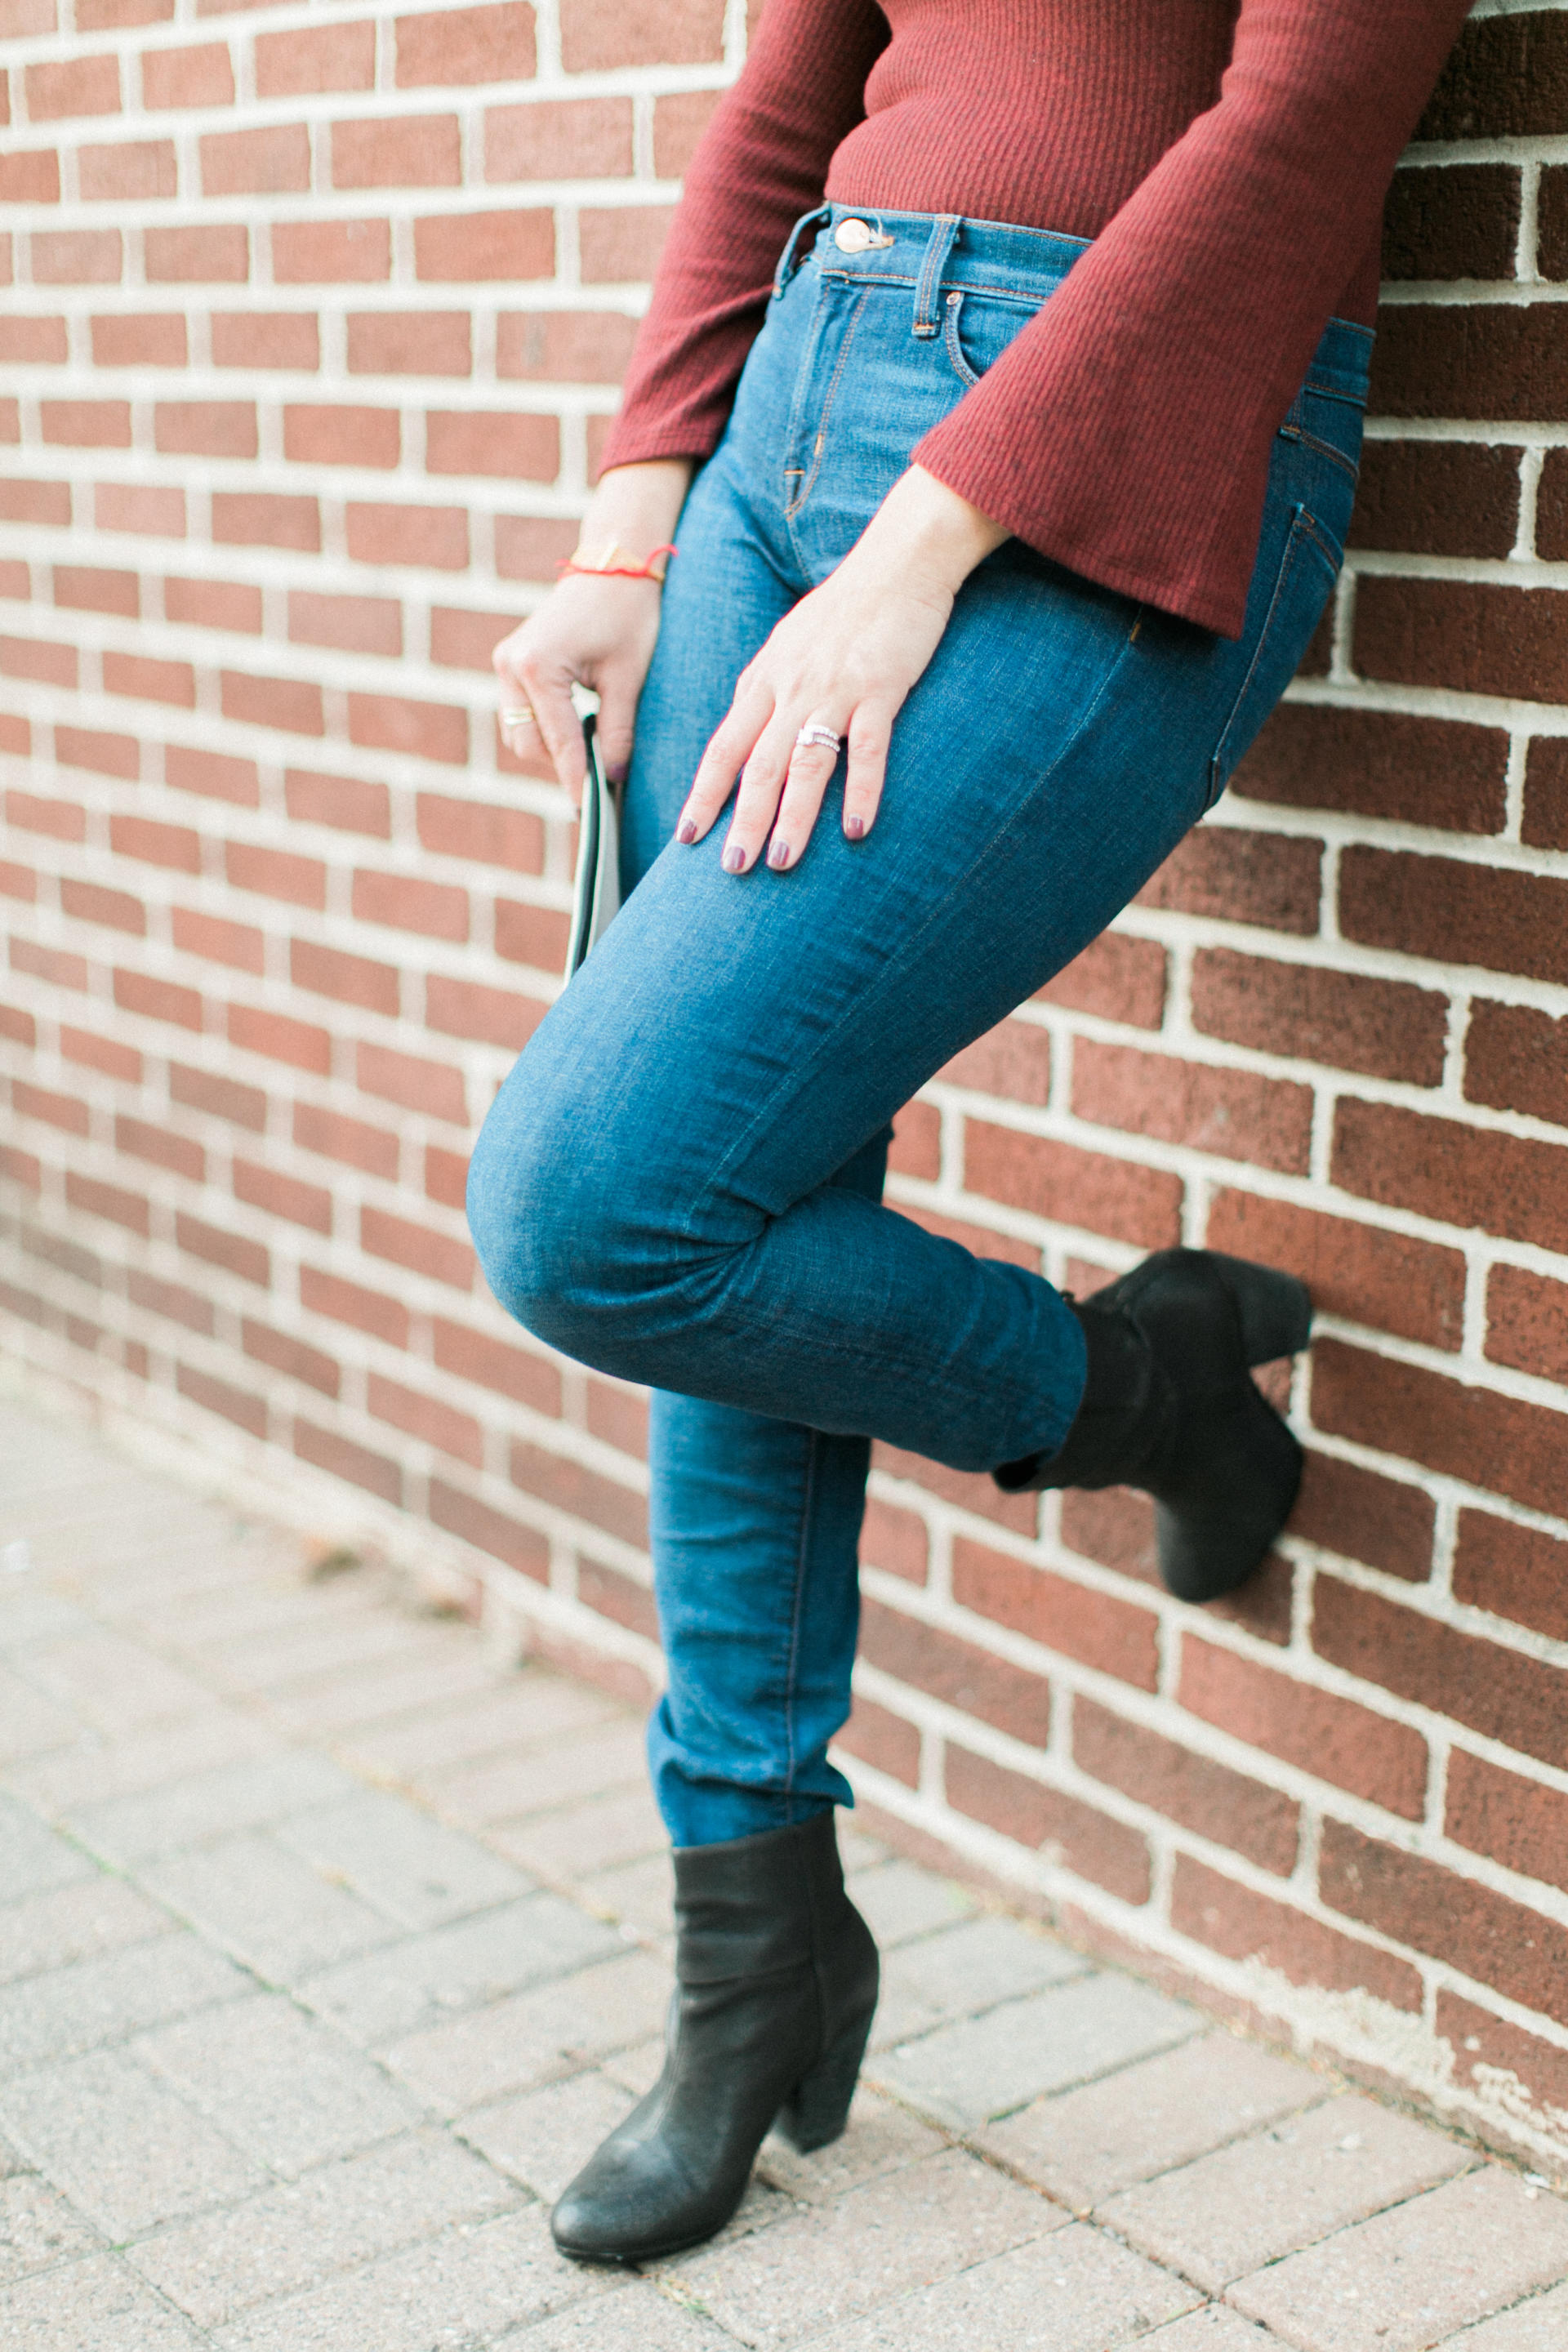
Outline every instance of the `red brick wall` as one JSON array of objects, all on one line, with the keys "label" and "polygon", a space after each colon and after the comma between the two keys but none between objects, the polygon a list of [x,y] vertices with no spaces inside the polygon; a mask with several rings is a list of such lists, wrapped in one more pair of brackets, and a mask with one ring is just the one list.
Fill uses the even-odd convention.
[{"label": "red brick wall", "polygon": [[[514,0],[405,15],[150,0],[0,0],[9,119],[1,152],[0,761],[4,766],[5,1335],[10,1363],[159,1431],[300,1516],[353,1515],[400,1552],[483,1580],[496,1617],[627,1669],[650,1662],[639,1400],[536,1349],[484,1297],[460,1210],[465,1152],[489,1094],[551,996],[567,907],[571,830],[563,801],[498,749],[487,654],[566,551],[680,168],[746,35],[739,0]],[[847,1745],[875,1805],[1057,1906],[1080,1934],[1537,2148],[1568,2147],[1568,9],[1492,5],[1472,24],[1396,184],[1365,488],[1340,599],[1299,682],[1226,802],[1100,946],[934,1083],[904,1117],[893,1194],[904,1210],[1081,1286],[1181,1236],[1278,1258],[1311,1279],[1321,1334],[1290,1400],[1311,1469],[1280,1555],[1233,1607],[1184,1611],[1152,1580],[1146,1509],[1127,1496],[1026,1499],[887,1454],[868,1523],[863,1693]]]}]

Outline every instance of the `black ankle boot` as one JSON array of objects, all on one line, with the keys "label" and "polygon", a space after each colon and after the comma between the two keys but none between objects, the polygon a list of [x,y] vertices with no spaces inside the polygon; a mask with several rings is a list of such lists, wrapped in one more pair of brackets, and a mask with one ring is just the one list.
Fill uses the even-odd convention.
[{"label": "black ankle boot", "polygon": [[551,2219],[560,2251],[581,2260],[631,2263],[697,2243],[721,2229],[740,2202],[760,2143],[774,2123],[802,2152],[827,2144],[844,2129],[877,1999],[879,1968],[874,1939],[844,1891],[831,1808],[796,1827],[676,1852],[677,1984],[661,2078],[567,2188]]},{"label": "black ankle boot", "polygon": [[1292,1508],[1301,1473],[1301,1448],[1251,1380],[1249,1368],[1296,1352],[1308,1343],[1312,1309],[1304,1286],[1289,1275],[1211,1252],[1173,1248],[1157,1254],[1086,1302],[1070,1301],[1089,1344],[1089,1378],[1079,1412],[1058,1453],[1004,1466],[994,1475],[1006,1491],[1127,1485],[1149,1493],[1155,1502],[1159,1563],[1165,1586],[1178,1598],[1202,1602],[1231,1591],[1260,1565]]}]

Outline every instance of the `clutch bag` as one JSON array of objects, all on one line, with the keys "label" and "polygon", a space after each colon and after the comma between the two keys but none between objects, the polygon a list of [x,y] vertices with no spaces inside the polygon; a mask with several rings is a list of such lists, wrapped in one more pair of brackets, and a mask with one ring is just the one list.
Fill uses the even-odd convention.
[{"label": "clutch bag", "polygon": [[620,904],[619,868],[620,790],[607,780],[596,739],[595,718],[591,713],[583,719],[586,769],[581,812],[574,901],[564,978],[569,982],[618,910]]}]

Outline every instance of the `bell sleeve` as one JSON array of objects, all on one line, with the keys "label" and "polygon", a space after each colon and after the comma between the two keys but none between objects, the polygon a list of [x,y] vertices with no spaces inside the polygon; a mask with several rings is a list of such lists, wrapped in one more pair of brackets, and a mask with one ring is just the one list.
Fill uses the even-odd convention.
[{"label": "bell sleeve", "polygon": [[1374,287],[1382,209],[1391,175],[1468,11],[1468,0],[1243,0],[1218,102],[1196,119],[1121,207],[1029,325],[914,451],[914,460],[1045,556],[1092,580],[1231,637],[1239,636],[1259,535],[1272,441],[1348,281]]}]

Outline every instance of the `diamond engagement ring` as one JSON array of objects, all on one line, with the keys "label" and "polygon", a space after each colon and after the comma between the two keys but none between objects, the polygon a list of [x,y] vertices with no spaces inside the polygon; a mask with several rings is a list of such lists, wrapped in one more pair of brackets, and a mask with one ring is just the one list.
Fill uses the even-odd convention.
[{"label": "diamond engagement ring", "polygon": [[842,737],[825,723],[817,722],[803,726],[795,739],[795,748],[810,748],[818,746],[830,749],[837,754],[842,743]]}]

